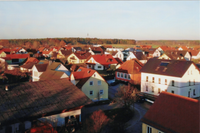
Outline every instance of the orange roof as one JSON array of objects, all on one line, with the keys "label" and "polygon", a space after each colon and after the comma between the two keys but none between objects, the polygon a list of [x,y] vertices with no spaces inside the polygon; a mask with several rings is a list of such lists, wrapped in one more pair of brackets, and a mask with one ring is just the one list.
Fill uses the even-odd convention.
[{"label": "orange roof", "polygon": [[42,51],[42,54],[48,54],[52,51]]},{"label": "orange roof", "polygon": [[19,51],[22,47],[16,47],[11,50],[16,52]]},{"label": "orange roof", "polygon": [[23,64],[32,63],[38,63],[40,61],[38,59],[33,57],[29,57],[25,63]]},{"label": "orange roof", "polygon": [[133,74],[140,73],[140,69],[144,66],[143,65],[140,61],[136,59],[131,59],[133,60],[128,60],[121,65],[116,71],[125,72],[126,73]]},{"label": "orange roof", "polygon": [[46,48],[44,47],[40,47],[38,50],[41,52]]},{"label": "orange roof", "polygon": [[100,55],[91,55],[86,61],[86,63],[89,59],[93,57],[95,61],[101,64],[102,65],[117,64],[118,63],[115,59],[114,57],[113,59],[113,56],[109,54],[104,54]]},{"label": "orange roof", "polygon": [[167,50],[175,50],[175,47],[162,46],[159,47],[164,51]]},{"label": "orange roof", "polygon": [[188,52],[192,55],[190,56],[197,56],[200,51],[198,50],[191,50]]},{"label": "orange roof", "polygon": [[188,47],[184,46],[180,46],[179,48],[182,48],[184,50],[188,50]]},{"label": "orange roof", "polygon": [[167,92],[162,92],[151,107],[147,112],[142,119],[142,122],[147,124],[155,128],[164,132],[171,133],[198,133],[200,132],[199,126],[200,110],[199,106],[200,104],[198,100],[178,95]]},{"label": "orange roof", "polygon": [[82,67],[78,67],[80,68],[75,72],[72,72],[72,74],[73,74],[75,79],[78,80],[79,79],[88,78],[92,76],[96,71],[95,70]]}]

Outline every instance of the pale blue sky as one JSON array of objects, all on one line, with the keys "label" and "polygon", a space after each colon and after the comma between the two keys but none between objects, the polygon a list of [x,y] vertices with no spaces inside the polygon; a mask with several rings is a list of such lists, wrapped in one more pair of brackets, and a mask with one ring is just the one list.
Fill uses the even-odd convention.
[{"label": "pale blue sky", "polygon": [[199,1],[122,1],[70,1],[34,1],[28,2],[24,1],[10,2],[0,1],[0,39],[45,38],[56,38],[71,37],[112,38],[125,39],[148,40],[200,40],[200,5]]}]

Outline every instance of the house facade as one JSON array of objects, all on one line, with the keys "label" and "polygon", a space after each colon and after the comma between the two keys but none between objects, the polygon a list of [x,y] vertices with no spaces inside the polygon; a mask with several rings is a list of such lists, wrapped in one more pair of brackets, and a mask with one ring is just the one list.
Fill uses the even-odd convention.
[{"label": "house facade", "polygon": [[90,68],[96,70],[106,70],[111,67],[109,66],[111,65],[115,65],[115,67],[118,63],[114,57],[113,59],[113,56],[109,54],[104,54],[100,55],[92,55],[89,57],[88,58],[85,63],[87,64],[87,68]]},{"label": "house facade", "polygon": [[126,60],[137,59],[142,63],[145,64],[147,62],[147,58],[144,53],[145,52],[130,52]]},{"label": "house facade", "polygon": [[88,97],[93,101],[97,101],[106,100],[108,99],[108,85],[104,78],[96,71],[91,69],[80,67],[76,72],[72,72],[70,76],[70,81],[84,92],[84,94]]},{"label": "house facade", "polygon": [[136,84],[140,84],[141,80],[141,74],[140,70],[143,66],[143,65],[140,61],[136,59],[131,59],[133,60],[129,60],[125,62],[117,69],[116,68],[115,75],[115,79],[118,80],[126,82],[132,82]]},{"label": "house facade", "polygon": [[32,80],[33,82],[41,80],[40,79],[40,75],[44,72],[45,72],[48,66],[48,63],[44,63],[46,64],[35,64],[32,68]]},{"label": "house facade", "polygon": [[144,66],[141,70],[141,92],[142,92],[154,95],[159,95],[162,91],[166,91],[172,93],[180,95],[187,97],[190,97],[195,98],[200,96],[200,89],[199,85],[200,81],[200,73],[197,67],[193,62],[189,61],[170,60],[150,59]]}]

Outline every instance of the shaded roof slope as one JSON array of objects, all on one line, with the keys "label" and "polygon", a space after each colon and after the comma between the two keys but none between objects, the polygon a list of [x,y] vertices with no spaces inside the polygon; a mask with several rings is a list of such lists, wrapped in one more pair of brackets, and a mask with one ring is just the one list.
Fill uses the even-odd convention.
[{"label": "shaded roof slope", "polygon": [[8,123],[16,121],[19,122],[19,120],[27,120],[27,118],[37,117],[41,117],[43,113],[49,115],[57,113],[61,113],[61,111],[65,109],[67,110],[88,104],[92,102],[83,92],[66,79],[60,79],[58,80],[51,80],[35,82],[27,82],[10,85],[9,86],[9,91],[4,91],[4,86],[0,86],[0,120],[1,124]]},{"label": "shaded roof slope", "polygon": [[146,64],[142,67],[141,72],[157,74],[170,76],[181,77],[182,77],[187,70],[190,66],[192,64],[196,65],[191,61],[174,60],[169,60],[159,59],[151,58],[153,59],[149,59]]},{"label": "shaded roof slope", "polygon": [[200,123],[200,104],[198,100],[170,93],[166,92],[162,92],[157,99],[144,116],[141,121],[158,129],[164,132],[171,133],[199,133],[200,131],[199,125]]}]

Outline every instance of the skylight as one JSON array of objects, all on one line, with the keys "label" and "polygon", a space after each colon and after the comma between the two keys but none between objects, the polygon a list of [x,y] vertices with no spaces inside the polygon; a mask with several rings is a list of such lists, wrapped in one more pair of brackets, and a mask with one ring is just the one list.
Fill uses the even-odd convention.
[{"label": "skylight", "polygon": [[79,72],[83,70],[81,69],[76,70]]},{"label": "skylight", "polygon": [[170,62],[161,62],[160,66],[163,66],[167,67],[169,63]]}]

